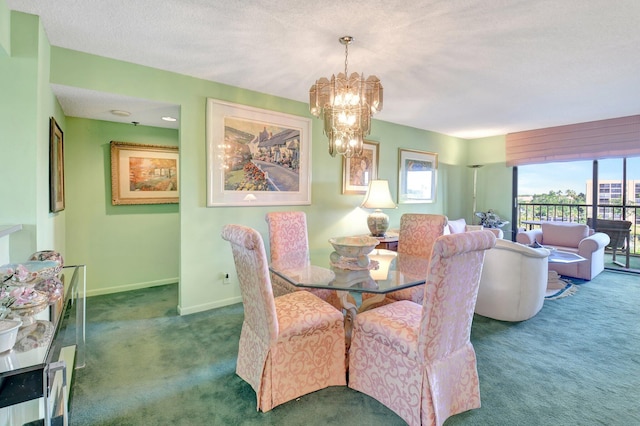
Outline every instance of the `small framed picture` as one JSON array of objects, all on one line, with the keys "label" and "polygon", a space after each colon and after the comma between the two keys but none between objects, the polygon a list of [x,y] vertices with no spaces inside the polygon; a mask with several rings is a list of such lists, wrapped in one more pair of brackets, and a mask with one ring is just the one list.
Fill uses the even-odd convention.
[{"label": "small framed picture", "polygon": [[177,146],[149,145],[111,141],[111,165],[112,205],[153,204],[179,203],[179,155]]},{"label": "small framed picture", "polygon": [[349,158],[343,157],[343,177],[342,194],[365,194],[368,188],[370,181],[377,179],[379,148],[378,142],[364,141],[362,155]]},{"label": "small framed picture", "polygon": [[54,118],[52,116],[50,119],[50,212],[54,213],[64,210],[65,206],[64,162],[63,141],[63,133]]},{"label": "small framed picture", "polygon": [[399,148],[399,177],[398,200],[398,204],[425,203],[432,203],[436,201],[438,155],[435,153],[411,150]]}]

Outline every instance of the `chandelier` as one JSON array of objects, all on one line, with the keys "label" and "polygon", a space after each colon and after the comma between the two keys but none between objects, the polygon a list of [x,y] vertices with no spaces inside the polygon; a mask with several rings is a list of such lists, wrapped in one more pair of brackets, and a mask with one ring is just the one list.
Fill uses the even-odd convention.
[{"label": "chandelier", "polygon": [[355,39],[350,36],[339,37],[339,42],[345,46],[344,74],[332,75],[330,80],[322,76],[310,89],[310,112],[317,117],[322,116],[324,121],[324,132],[329,140],[329,153],[333,158],[337,153],[346,157],[359,156],[363,154],[363,140],[370,132],[372,115],[382,110],[383,104],[383,89],[379,79],[375,76],[370,76],[365,80],[362,74],[354,73],[349,76],[347,71],[348,59],[348,46]]}]

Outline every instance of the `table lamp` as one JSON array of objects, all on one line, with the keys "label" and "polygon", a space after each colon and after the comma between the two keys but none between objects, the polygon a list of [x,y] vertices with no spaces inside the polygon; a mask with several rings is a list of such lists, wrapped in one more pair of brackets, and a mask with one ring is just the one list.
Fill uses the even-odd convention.
[{"label": "table lamp", "polygon": [[371,180],[364,200],[360,207],[375,209],[367,218],[367,223],[372,236],[379,238],[384,238],[389,225],[389,219],[388,215],[382,212],[381,209],[396,208],[396,204],[392,200],[387,180]]}]

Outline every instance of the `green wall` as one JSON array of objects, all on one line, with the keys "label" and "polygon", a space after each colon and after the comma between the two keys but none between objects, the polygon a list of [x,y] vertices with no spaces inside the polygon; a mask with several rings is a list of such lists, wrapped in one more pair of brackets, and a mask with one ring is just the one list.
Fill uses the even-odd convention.
[{"label": "green wall", "polygon": [[0,1],[0,56],[10,55],[11,52],[10,47],[11,33],[10,35],[11,27],[11,18],[10,20],[11,13],[7,6],[5,1]]},{"label": "green wall", "polygon": [[177,282],[178,278],[179,246],[179,216],[177,204],[142,205],[126,205],[112,206],[111,199],[110,141],[178,146],[178,132],[175,130],[68,117],[66,121],[66,192],[67,220],[66,235],[68,241],[66,259],[67,264],[86,264],[89,293],[93,295]]},{"label": "green wall", "polygon": [[[150,68],[52,46],[49,56],[41,52],[27,70],[35,73],[50,66],[50,76],[46,84],[35,84],[31,98],[25,99],[22,93],[12,95],[16,102],[25,100],[24,122],[34,127],[49,125],[45,112],[56,116],[65,134],[67,208],[62,215],[47,215],[43,203],[49,191],[41,185],[17,183],[0,189],[13,196],[27,188],[31,202],[30,213],[49,219],[39,223],[43,240],[54,239],[62,231],[67,262],[88,264],[88,294],[104,293],[169,282],[178,278],[180,283],[179,311],[185,314],[237,302],[240,297],[229,245],[219,237],[221,228],[226,223],[238,223],[254,227],[266,238],[265,212],[279,210],[302,210],[307,213],[311,249],[325,248],[329,237],[367,232],[366,219],[369,212],[359,208],[363,195],[341,195],[342,160],[328,155],[320,120],[313,118],[311,157],[312,169],[312,204],[307,206],[239,207],[206,208],[206,167],[205,108],[208,97],[311,118],[307,104]],[[439,156],[438,192],[434,204],[403,205],[389,213],[392,227],[397,227],[402,213],[417,212],[445,214],[452,218],[464,217],[470,222],[472,174],[467,165],[479,161],[470,154],[476,141],[468,141],[420,129],[374,120],[370,139],[380,142],[379,178],[389,179],[393,196],[397,194],[398,148],[436,152]],[[177,213],[174,206],[110,206],[108,141],[119,139],[129,142],[178,144],[180,149],[180,181],[181,201]],[[181,111],[178,132],[58,116],[59,110],[44,87],[50,83],[177,104]],[[42,155],[32,146],[27,158],[34,180],[41,180]],[[495,170],[487,166],[486,185],[496,187],[504,182],[499,164]],[[482,149],[475,153],[480,157],[500,144],[499,140],[481,140]],[[33,27],[19,37],[27,40],[42,31]],[[30,139],[44,138],[44,130],[29,132]],[[9,76],[2,71],[0,83],[10,88]],[[11,57],[12,67],[19,73],[20,59]],[[1,134],[26,138],[17,129],[6,133]],[[224,273],[231,273],[231,284],[223,284]],[[8,145],[14,152],[18,150],[14,137]],[[478,197],[479,210],[487,205]]]},{"label": "green wall", "polygon": [[512,191],[512,168],[506,166],[505,147],[505,135],[472,140],[468,146],[468,156],[473,159],[472,164],[480,164],[484,166],[478,169],[477,192],[477,210],[485,212],[490,209],[494,210],[501,217],[511,222],[502,228],[505,234],[505,239],[511,239],[513,230],[511,217],[512,201],[511,197]]},{"label": "green wall", "polygon": [[[36,250],[55,248],[64,253],[64,213],[50,215],[48,207],[49,175],[49,117],[54,116],[64,126],[64,118],[49,85],[50,46],[37,16],[13,12],[8,12],[10,23],[10,40],[2,40],[3,44],[10,43],[10,56],[0,53],[0,91],[2,98],[0,105],[0,145],[3,163],[0,173],[0,197],[3,201],[0,211],[0,224],[23,224],[23,231],[11,235],[10,258],[14,261],[21,261]],[[0,11],[0,19],[4,25],[7,21],[7,12],[3,7]]]}]

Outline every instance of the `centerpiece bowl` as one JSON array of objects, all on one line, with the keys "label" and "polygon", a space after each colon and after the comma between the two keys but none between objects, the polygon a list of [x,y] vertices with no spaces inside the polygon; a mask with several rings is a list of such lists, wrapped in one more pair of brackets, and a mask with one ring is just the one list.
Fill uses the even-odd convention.
[{"label": "centerpiece bowl", "polygon": [[340,237],[330,238],[329,241],[332,245],[339,256],[350,258],[357,258],[368,255],[380,242],[378,239],[370,236],[348,236],[346,237]]}]

